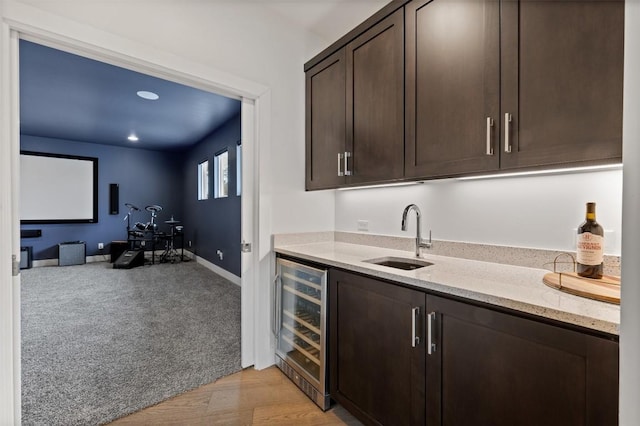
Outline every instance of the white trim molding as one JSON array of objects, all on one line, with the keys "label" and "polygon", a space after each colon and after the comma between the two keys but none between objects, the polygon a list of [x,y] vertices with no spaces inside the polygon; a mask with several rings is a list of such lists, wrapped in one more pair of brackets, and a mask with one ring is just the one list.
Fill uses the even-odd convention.
[{"label": "white trim molding", "polygon": [[636,259],[640,250],[640,225],[637,219],[640,202],[638,195],[640,191],[640,119],[640,81],[638,77],[640,70],[640,2],[632,0],[625,1],[625,55],[624,84],[623,135],[623,197],[622,220],[622,280],[625,284],[621,286],[620,367],[620,409],[619,424],[623,426],[640,424],[640,404],[638,404],[640,392],[640,334],[639,330],[640,324],[640,288],[637,284],[640,280],[640,265]]},{"label": "white trim molding", "polygon": [[[225,72],[152,46],[122,37],[14,0],[0,0],[0,91],[3,95],[0,99],[0,234],[13,237],[0,239],[0,424],[20,425],[21,411],[20,380],[20,328],[19,275],[12,277],[12,252],[19,256],[19,230],[18,205],[19,183],[17,179],[19,151],[19,134],[17,128],[19,109],[8,94],[18,93],[17,58],[17,39],[10,41],[12,30],[21,38],[111,64],[245,101],[256,102],[250,113],[241,119],[253,122],[272,113],[267,102],[262,104],[258,102],[262,96],[270,93],[269,87]],[[256,310],[258,283],[270,279],[262,270],[257,269],[257,252],[242,255],[251,271],[241,287],[242,318],[249,318],[247,331],[242,333],[243,363],[268,358],[273,349],[262,340],[256,344],[254,326],[268,323],[269,315],[265,308]],[[255,162],[259,165],[258,146],[265,152],[270,151],[270,141],[268,132],[258,131],[253,145]],[[251,210],[243,211],[243,215],[252,215],[255,225],[270,224],[259,202],[255,202]],[[254,236],[270,233],[268,229],[255,229]],[[260,242],[256,237],[252,242],[256,247]],[[244,344],[245,339],[251,339],[251,344]],[[237,277],[228,277],[237,284]],[[257,164],[252,171],[259,173]],[[259,176],[254,176],[254,181],[259,181]],[[260,199],[262,191],[255,198]],[[248,348],[252,353],[244,353]]]},{"label": "white trim molding", "polygon": [[190,255],[185,252],[185,256],[192,257],[197,263],[202,265],[213,272],[219,275],[237,285],[237,286],[242,287],[241,279],[242,278],[224,269],[201,257],[196,255],[190,254]]}]

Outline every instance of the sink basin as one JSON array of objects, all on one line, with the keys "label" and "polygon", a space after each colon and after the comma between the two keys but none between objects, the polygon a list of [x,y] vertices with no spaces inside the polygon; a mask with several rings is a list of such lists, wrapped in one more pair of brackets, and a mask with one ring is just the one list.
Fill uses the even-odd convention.
[{"label": "sink basin", "polygon": [[364,260],[364,262],[405,270],[413,270],[433,265],[433,263],[424,260],[398,257],[383,257],[374,259]]}]

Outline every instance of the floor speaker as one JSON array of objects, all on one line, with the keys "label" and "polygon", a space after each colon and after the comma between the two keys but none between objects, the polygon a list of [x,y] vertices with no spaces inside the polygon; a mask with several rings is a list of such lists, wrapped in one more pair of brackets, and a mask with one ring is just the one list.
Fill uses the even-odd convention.
[{"label": "floor speaker", "polygon": [[109,206],[109,214],[114,215],[119,214],[119,184],[111,183],[109,189],[109,195],[110,193],[109,201],[110,199]]},{"label": "floor speaker", "polygon": [[72,241],[58,244],[59,251],[58,260],[58,265],[61,266],[78,265],[86,263],[86,246],[85,242],[81,241]]},{"label": "floor speaker", "polygon": [[110,262],[113,263],[120,257],[123,252],[127,250],[129,245],[127,241],[112,241],[110,244]]}]

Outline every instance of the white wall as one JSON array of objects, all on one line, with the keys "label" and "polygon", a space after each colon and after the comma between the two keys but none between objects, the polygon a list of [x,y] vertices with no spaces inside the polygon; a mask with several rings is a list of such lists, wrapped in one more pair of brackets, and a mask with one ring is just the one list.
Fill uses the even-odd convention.
[{"label": "white wall", "polygon": [[624,180],[623,229],[622,247],[624,255],[622,261],[621,329],[620,344],[621,349],[620,380],[621,399],[620,404],[620,426],[640,425],[640,330],[640,265],[638,258],[640,251],[640,223],[638,219],[640,210],[640,2],[633,0],[627,0],[625,11],[625,49],[623,135]]},{"label": "white wall", "polygon": [[457,180],[429,181],[422,184],[398,187],[363,189],[336,192],[336,230],[357,232],[357,220],[369,220],[369,233],[402,236],[415,236],[415,220],[411,220],[408,232],[400,232],[401,215],[405,206],[411,203],[417,204],[422,212],[422,230],[432,229],[432,239],[558,250],[575,250],[575,229],[584,219],[586,202],[594,200],[597,204],[597,220],[606,228],[606,254],[620,255],[622,188],[622,170],[608,170],[597,172],[472,180]]}]

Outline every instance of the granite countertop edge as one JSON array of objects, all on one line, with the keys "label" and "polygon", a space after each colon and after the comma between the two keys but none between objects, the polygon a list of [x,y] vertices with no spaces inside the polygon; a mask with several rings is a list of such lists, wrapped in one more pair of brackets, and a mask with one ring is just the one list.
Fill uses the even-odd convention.
[{"label": "granite countertop edge", "polygon": [[281,254],[374,277],[469,300],[480,302],[617,336],[619,335],[619,306],[564,293],[548,287],[542,283],[542,278],[549,270],[539,269],[426,254],[420,256],[425,260],[433,262],[434,266],[412,271],[400,270],[364,262],[365,260],[377,257],[392,256],[415,258],[413,253],[391,249],[339,242],[323,242],[274,247],[274,252]]}]

